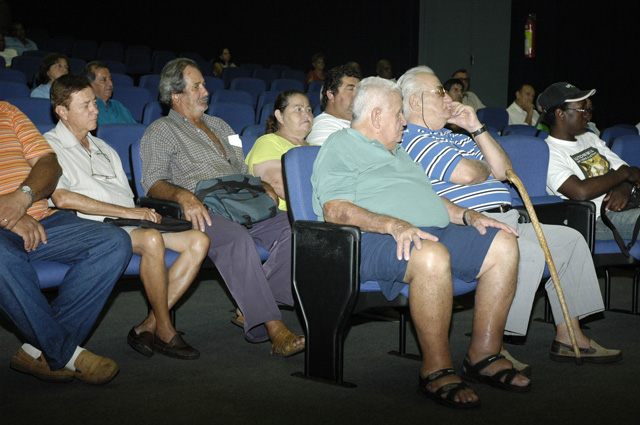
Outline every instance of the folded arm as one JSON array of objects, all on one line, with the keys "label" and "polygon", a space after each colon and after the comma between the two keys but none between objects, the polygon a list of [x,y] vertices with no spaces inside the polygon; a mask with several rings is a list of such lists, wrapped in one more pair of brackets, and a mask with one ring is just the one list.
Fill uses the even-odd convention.
[{"label": "folded arm", "polygon": [[632,184],[636,184],[640,183],[640,170],[635,167],[630,167],[626,165],[622,165],[618,169],[609,171],[607,174],[582,180],[575,175],[570,176],[557,190],[568,198],[579,200],[591,200],[609,192],[618,186],[627,181]]}]

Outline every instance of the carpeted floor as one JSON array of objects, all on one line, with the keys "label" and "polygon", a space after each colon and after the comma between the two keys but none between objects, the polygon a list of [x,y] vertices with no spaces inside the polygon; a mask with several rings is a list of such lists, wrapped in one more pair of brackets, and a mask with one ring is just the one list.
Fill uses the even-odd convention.
[{"label": "carpeted floor", "polygon": [[[177,310],[177,328],[186,333],[185,339],[201,351],[201,359],[193,361],[180,361],[157,355],[145,359],[126,344],[126,334],[147,312],[138,281],[119,282],[86,346],[90,350],[112,358],[120,364],[121,372],[113,382],[101,387],[92,387],[76,381],[65,384],[49,384],[9,369],[9,360],[20,345],[20,340],[9,322],[0,318],[0,403],[0,424],[76,424],[147,424],[154,423],[199,424],[424,424],[620,424],[635,423],[640,410],[635,402],[640,371],[640,317],[621,313],[607,312],[588,321],[586,333],[604,346],[623,349],[625,359],[613,365],[582,365],[554,363],[548,359],[548,350],[554,334],[552,325],[533,320],[525,345],[507,345],[514,357],[533,365],[533,391],[527,394],[512,394],[479,384],[473,385],[483,402],[480,409],[463,412],[444,408],[415,394],[419,362],[386,354],[397,347],[397,322],[356,319],[345,342],[345,380],[358,384],[357,388],[344,388],[291,377],[292,373],[303,370],[303,354],[286,359],[269,355],[269,344],[251,344],[245,341],[241,329],[230,323],[232,303],[215,271],[204,270]],[[454,313],[451,335],[452,354],[458,371],[468,343],[473,309]],[[629,272],[617,271],[613,294],[613,307],[630,307],[631,281]],[[301,332],[301,326],[294,311],[284,311],[285,321],[295,331]],[[541,317],[543,303],[540,297],[532,318]],[[409,352],[417,352],[415,337],[409,335]],[[473,301],[467,298],[459,301],[464,305]]]}]

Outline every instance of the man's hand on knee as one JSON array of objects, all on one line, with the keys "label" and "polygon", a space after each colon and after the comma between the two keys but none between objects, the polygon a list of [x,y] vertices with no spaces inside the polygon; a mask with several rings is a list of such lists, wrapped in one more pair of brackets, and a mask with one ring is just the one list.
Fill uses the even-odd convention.
[{"label": "man's hand on knee", "polygon": [[194,228],[204,232],[206,227],[205,224],[211,227],[212,223],[207,209],[197,197],[189,192],[185,191],[180,197],[179,203],[181,206],[186,219],[192,222]]},{"label": "man's hand on knee", "polygon": [[429,240],[435,242],[439,241],[437,237],[426,232],[406,222],[398,221],[399,222],[392,227],[391,234],[397,243],[397,257],[399,261],[403,259],[409,262],[412,242],[415,245],[416,249],[422,249],[422,240]]},{"label": "man's hand on knee", "polygon": [[25,251],[30,252],[36,249],[41,242],[45,244],[47,243],[47,234],[43,227],[39,222],[28,215],[24,215],[16,224],[11,231],[19,235],[23,238]]}]

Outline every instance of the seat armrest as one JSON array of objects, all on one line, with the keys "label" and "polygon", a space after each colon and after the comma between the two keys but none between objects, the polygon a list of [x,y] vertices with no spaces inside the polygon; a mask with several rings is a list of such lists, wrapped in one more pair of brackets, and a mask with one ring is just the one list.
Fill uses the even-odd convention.
[{"label": "seat armrest", "polygon": [[295,293],[304,316],[317,315],[325,318],[350,316],[359,294],[360,286],[359,272],[360,260],[360,231],[358,227],[338,225],[324,222],[312,221],[295,221],[292,226],[293,234],[293,284]]},{"label": "seat armrest", "polygon": [[163,216],[179,219],[184,219],[184,215],[181,206],[177,203],[172,201],[164,200],[153,198],[146,197],[142,197],[137,200],[137,206],[153,209],[159,214]]},{"label": "seat armrest", "polygon": [[343,350],[344,333],[350,318],[354,311],[360,292],[359,268],[360,264],[360,229],[353,226],[344,226],[314,221],[294,221],[292,226],[293,242],[293,288],[307,338],[305,356],[305,376],[317,378],[342,384]]}]

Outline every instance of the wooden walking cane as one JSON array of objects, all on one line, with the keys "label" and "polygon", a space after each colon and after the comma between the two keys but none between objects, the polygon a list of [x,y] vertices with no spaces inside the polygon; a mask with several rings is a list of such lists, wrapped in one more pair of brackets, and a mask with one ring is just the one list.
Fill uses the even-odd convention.
[{"label": "wooden walking cane", "polygon": [[511,168],[505,172],[508,180],[515,185],[523,200],[527,211],[529,215],[545,257],[561,307],[572,345],[576,358],[576,364],[581,365],[582,363],[581,353],[577,343],[571,319],[554,263],[538,219],[532,204],[524,186],[519,178]]}]

